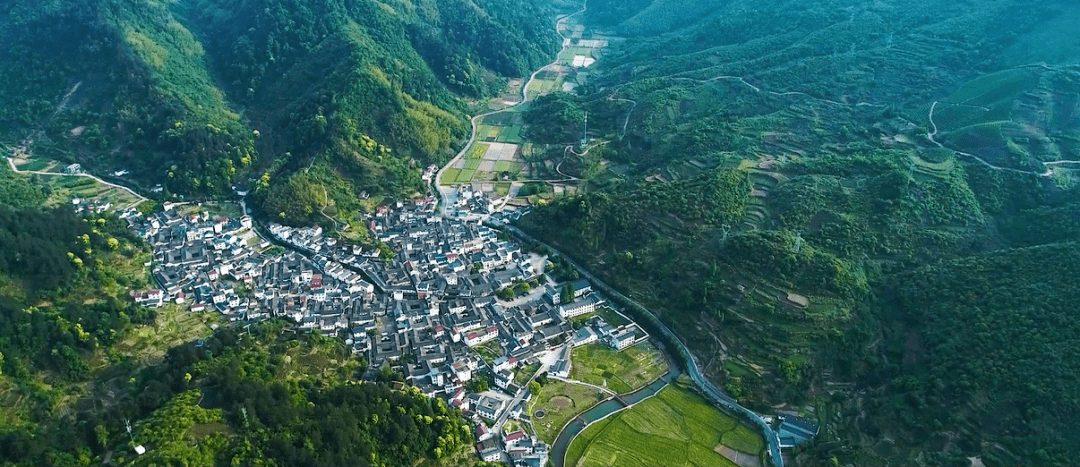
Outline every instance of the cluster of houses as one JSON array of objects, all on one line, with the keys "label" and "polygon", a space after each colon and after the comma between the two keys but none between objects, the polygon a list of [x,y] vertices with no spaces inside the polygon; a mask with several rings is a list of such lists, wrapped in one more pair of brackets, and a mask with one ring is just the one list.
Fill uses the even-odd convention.
[{"label": "cluster of houses", "polygon": [[[400,370],[406,380],[430,397],[442,397],[482,427],[485,421],[522,417],[528,390],[514,383],[515,373],[552,352],[559,352],[552,374],[567,376],[570,347],[600,341],[620,350],[642,339],[643,332],[632,324],[615,328],[596,316],[582,326],[573,326],[570,320],[596,310],[604,302],[584,279],[572,283],[573,297],[563,297],[562,288],[548,284],[510,302],[497,300],[495,292],[525,281],[545,281],[542,258],[523,252],[517,243],[500,239],[499,232],[480,224],[446,219],[435,213],[434,199],[424,199],[380,207],[363,221],[380,247],[345,245],[325,235],[320,227],[296,228],[272,223],[267,229],[271,238],[292,248],[273,255],[270,241],[259,237],[248,216],[233,219],[197,211],[182,213],[169,204],[163,211],[145,217],[131,209],[119,214],[153,246],[152,274],[159,288],[132,293],[136,301],[151,307],[170,301],[189,305],[195,311],[213,308],[232,320],[258,320],[281,316],[295,321],[298,328],[342,336],[355,353],[365,356],[373,372],[385,367]],[[519,465],[545,465],[548,446],[518,431],[501,438],[478,436],[480,456]],[[478,377],[492,382],[499,392],[470,393],[467,383]],[[497,350],[481,358],[476,346]]]},{"label": "cluster of houses", "polygon": [[108,201],[90,198],[91,199],[73,198],[71,202],[76,213],[80,213],[87,212],[99,214],[108,210],[112,207],[112,203]]},{"label": "cluster of houses", "polygon": [[493,462],[505,461],[509,458],[509,463],[516,467],[542,467],[547,464],[549,447],[541,441],[520,429],[510,432],[504,432],[499,440],[495,435],[482,424],[477,424],[475,436],[478,442],[476,448],[479,455],[484,461]]},{"label": "cluster of houses", "polygon": [[497,199],[491,197],[491,194],[475,188],[469,184],[463,184],[456,187],[457,192],[456,205],[460,213],[476,212],[484,214],[490,214],[495,212],[501,198]]}]

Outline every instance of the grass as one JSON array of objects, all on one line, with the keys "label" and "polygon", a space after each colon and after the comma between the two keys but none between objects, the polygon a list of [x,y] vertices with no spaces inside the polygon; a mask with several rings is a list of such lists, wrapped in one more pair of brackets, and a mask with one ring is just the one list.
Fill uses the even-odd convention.
[{"label": "grass", "polygon": [[191,312],[186,310],[186,306],[169,303],[157,309],[155,324],[135,327],[123,339],[115,345],[115,350],[121,353],[131,355],[138,361],[147,362],[158,362],[168,349],[189,341],[210,336],[211,332],[210,326],[218,320],[215,312]]},{"label": "grass", "polygon": [[488,341],[473,347],[485,362],[491,365],[493,361],[501,355],[501,349],[497,339]]},{"label": "grass", "polygon": [[[542,388],[539,396],[535,397],[529,408],[528,413],[538,437],[546,443],[553,443],[560,430],[571,419],[597,403],[606,395],[595,389],[584,385],[553,380],[549,380]],[[542,409],[545,413],[544,418],[536,418],[532,416],[536,409]]]},{"label": "grass", "polygon": [[501,183],[496,183],[494,187],[495,191],[498,196],[505,196],[508,194],[511,187],[511,183],[507,182],[499,182]]},{"label": "grass", "polygon": [[536,372],[540,367],[540,363],[532,363],[534,364],[527,365],[518,370],[515,375],[514,382],[515,384],[522,385],[526,383]]},{"label": "grass", "polygon": [[[743,447],[750,446],[749,439],[744,439],[740,427],[749,431],[736,419],[721,412],[696,394],[679,386],[669,385],[660,391],[657,395],[588,427],[573,440],[567,451],[565,466],[582,467],[618,465],[624,467],[666,465],[735,466],[733,462],[713,450],[728,433],[740,433],[731,437]],[[750,452],[758,453],[760,449]]]},{"label": "grass", "polygon": [[600,343],[595,343],[577,347],[572,352],[571,378],[599,386],[603,386],[618,393],[627,393],[646,385],[667,371],[667,364],[658,350],[648,341],[618,351]]},{"label": "grass", "polygon": [[[358,362],[354,359],[347,359],[342,357],[342,344],[334,340],[329,340],[311,345],[304,343],[288,349],[282,359],[282,363],[278,369],[277,378],[284,380],[299,380],[309,376],[314,376],[328,380],[333,380],[337,374],[351,374],[358,366]],[[344,372],[339,368],[345,367]]]},{"label": "grass", "polygon": [[456,182],[461,183],[468,182],[472,180],[475,173],[475,169],[462,169],[456,178]]},{"label": "grass", "polygon": [[455,183],[460,173],[460,169],[452,168],[448,168],[444,171],[440,181],[441,184],[448,184]]}]

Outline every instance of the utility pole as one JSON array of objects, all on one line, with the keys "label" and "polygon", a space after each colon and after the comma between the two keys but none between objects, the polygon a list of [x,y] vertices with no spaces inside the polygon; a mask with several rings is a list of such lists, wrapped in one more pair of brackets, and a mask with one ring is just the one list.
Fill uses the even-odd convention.
[{"label": "utility pole", "polygon": [[584,125],[584,129],[583,136],[581,142],[582,147],[584,148],[587,142],[587,126],[588,114],[589,113],[585,112]]}]

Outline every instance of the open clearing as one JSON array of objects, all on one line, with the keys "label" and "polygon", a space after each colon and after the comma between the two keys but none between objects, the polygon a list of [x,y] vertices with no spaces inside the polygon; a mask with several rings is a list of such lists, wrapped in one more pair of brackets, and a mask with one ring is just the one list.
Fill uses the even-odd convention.
[{"label": "open clearing", "polygon": [[594,343],[577,347],[572,352],[571,379],[577,380],[604,387],[621,394],[630,392],[651,382],[667,371],[667,364],[658,350],[649,342],[643,342],[620,351],[617,351],[602,343]]},{"label": "open clearing", "polygon": [[217,320],[217,312],[189,312],[183,305],[167,304],[156,310],[156,319],[153,325],[135,327],[115,346],[115,350],[123,354],[131,355],[138,361],[144,364],[158,364],[168,349],[189,341],[210,336],[212,332],[211,327]]},{"label": "open clearing", "polygon": [[[732,438],[741,438],[743,431],[753,433],[736,419],[721,412],[695,393],[676,385],[669,385],[653,397],[591,425],[574,439],[567,451],[565,465],[569,467],[615,466],[626,467],[667,465],[732,466],[738,465],[714,450],[728,432],[739,432]],[[758,454],[764,445],[763,440],[758,435],[753,453]],[[740,439],[741,447],[752,447]],[[729,445],[733,450],[742,450]]]},{"label": "open clearing", "polygon": [[[561,429],[571,419],[597,403],[606,395],[594,388],[583,385],[554,380],[548,380],[547,384],[543,385],[539,396],[535,397],[527,412],[532,418],[532,423],[535,430],[540,439],[549,444],[553,442]],[[539,408],[545,415],[541,418],[533,415]]]}]

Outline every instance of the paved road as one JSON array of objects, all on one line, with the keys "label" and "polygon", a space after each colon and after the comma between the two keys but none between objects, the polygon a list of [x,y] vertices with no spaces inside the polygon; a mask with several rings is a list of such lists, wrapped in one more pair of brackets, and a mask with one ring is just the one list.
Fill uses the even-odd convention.
[{"label": "paved road", "polygon": [[539,241],[515,227],[506,225],[504,230],[522,239],[546,245],[570,263],[584,277],[589,280],[598,288],[607,295],[615,297],[638,308],[646,313],[653,325],[680,344],[679,357],[685,361],[689,375],[708,397],[718,404],[744,415],[756,424],[765,437],[769,447],[769,456],[773,467],[783,467],[783,462],[778,433],[758,414],[738,404],[736,400],[725,394],[714,386],[712,382],[705,378],[699,368],[698,363],[683,342],[672,331],[644,306],[620,293],[596,277],[564,254],[544,243]]},{"label": "paved road", "polygon": [[555,376],[549,376],[549,379],[557,380],[569,383],[570,384],[576,384],[583,385],[594,388],[602,392],[606,393],[610,395],[617,395],[615,392],[605,387],[600,386],[585,382],[576,380],[563,378]]},{"label": "paved road", "polygon": [[78,176],[91,178],[102,184],[124,190],[135,196],[139,200],[129,206],[134,206],[148,199],[129,188],[124,186],[108,182],[100,178],[90,174],[84,173],[74,174],[39,171],[21,171],[16,168],[13,157],[8,157],[7,160],[10,167],[14,172],[22,174],[32,174],[58,176]]},{"label": "paved road", "polygon": [[[471,127],[470,138],[459,153],[437,172],[432,182],[440,196],[442,213],[446,217],[453,211],[457,196],[456,185],[442,185],[441,180],[444,172],[464,156],[476,139],[476,128],[479,120],[489,115],[499,113],[520,105],[528,101],[528,89],[529,85],[541,71],[559,63],[559,56],[569,47],[564,43],[561,49],[552,62],[534,71],[522,86],[520,100],[503,109],[487,112],[470,118]],[[562,39],[563,37],[559,30],[561,24],[571,17],[587,11],[584,3],[582,9],[573,13],[557,18],[555,24],[555,30]]]}]

